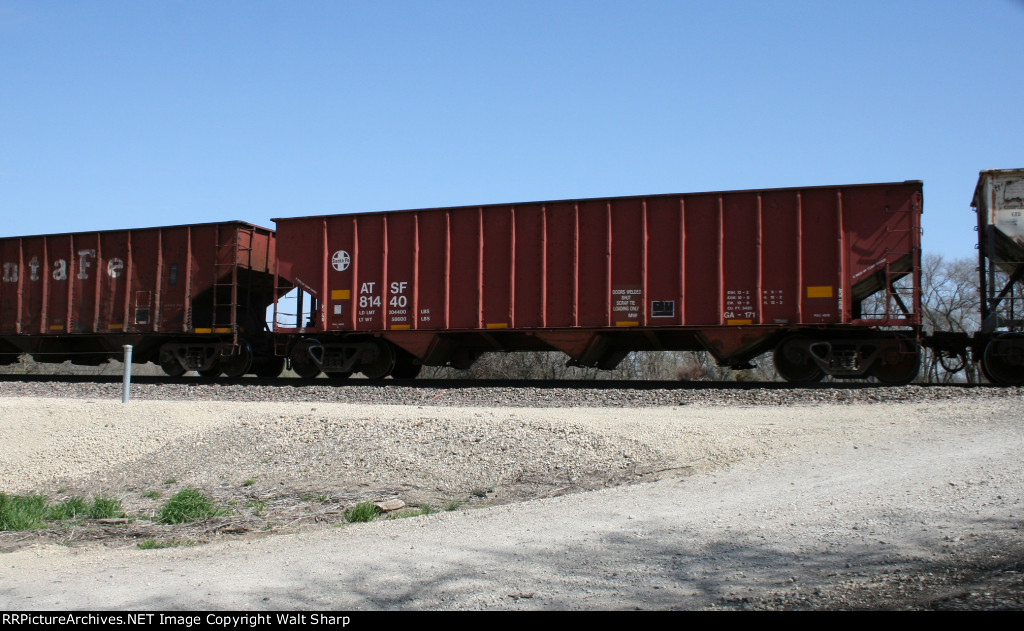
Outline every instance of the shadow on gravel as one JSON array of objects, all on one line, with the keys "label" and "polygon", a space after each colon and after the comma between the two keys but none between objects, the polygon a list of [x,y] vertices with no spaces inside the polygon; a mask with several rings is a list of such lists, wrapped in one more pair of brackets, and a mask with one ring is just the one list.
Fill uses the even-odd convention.
[{"label": "shadow on gravel", "polygon": [[[1015,610],[1024,606],[1024,543],[998,536],[975,537],[971,542],[952,541],[937,546],[932,559],[900,557],[883,544],[851,544],[803,552],[758,544],[748,535],[720,539],[699,548],[690,548],[622,532],[564,547],[547,548],[538,541],[507,544],[499,555],[484,547],[452,550],[452,556],[473,558],[467,562],[437,562],[435,550],[416,550],[403,535],[371,565],[346,561],[344,536],[337,538],[334,550],[325,550],[322,562],[314,567],[298,563],[260,568],[267,585],[290,583],[296,588],[260,587],[247,592],[243,582],[208,585],[209,597],[190,598],[186,603],[176,597],[155,596],[121,604],[127,608],[156,610],[233,608],[251,610],[297,609],[320,611],[455,609],[562,610],[830,609],[835,610]],[[1013,532],[1014,523],[978,523],[978,530]],[[195,587],[167,585],[167,593],[196,593]],[[684,542],[693,534],[679,531],[668,537]]]},{"label": "shadow on gravel", "polygon": [[[471,608],[583,610],[592,609],[686,610],[690,609],[847,610],[1017,610],[1024,606],[1024,543],[983,538],[968,544],[953,542],[940,546],[931,560],[894,555],[889,545],[858,545],[842,551],[797,552],[723,539],[697,549],[681,549],[619,533],[586,544],[559,549],[524,551],[496,557],[482,550],[476,552],[483,558],[490,556],[488,573],[480,573],[478,564],[445,566],[423,579],[410,581],[403,578],[381,579],[383,572],[362,570],[346,578],[338,596],[352,607],[374,609]],[[984,528],[1008,531],[1013,524],[985,524]]]}]

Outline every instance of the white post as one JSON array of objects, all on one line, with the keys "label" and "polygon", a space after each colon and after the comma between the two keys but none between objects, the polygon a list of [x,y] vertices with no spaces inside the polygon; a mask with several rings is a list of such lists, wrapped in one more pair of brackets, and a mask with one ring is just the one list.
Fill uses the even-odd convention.
[{"label": "white post", "polygon": [[132,356],[132,345],[124,345],[124,360],[123,382],[122,395],[122,403],[128,403],[130,396],[131,368]]}]

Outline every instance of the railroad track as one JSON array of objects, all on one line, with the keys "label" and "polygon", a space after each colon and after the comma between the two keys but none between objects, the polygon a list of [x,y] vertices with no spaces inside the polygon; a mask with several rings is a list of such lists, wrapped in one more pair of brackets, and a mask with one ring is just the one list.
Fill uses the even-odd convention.
[{"label": "railroad track", "polygon": [[[384,388],[404,388],[428,390],[492,389],[497,388],[554,390],[736,390],[796,390],[819,391],[848,390],[874,390],[900,388],[925,388],[992,389],[1002,387],[986,383],[915,383],[904,386],[892,386],[866,381],[825,381],[809,384],[797,384],[775,381],[686,381],[664,380],[575,380],[517,379],[513,380],[491,379],[453,379],[373,380],[357,378],[334,380],[327,378],[305,379],[286,377],[264,379],[248,377],[229,379],[224,378],[210,379],[188,375],[180,377],[152,376],[131,377],[134,385],[178,385],[202,387],[247,386],[301,388],[334,387],[377,389]],[[76,383],[121,384],[123,379],[120,375],[36,375],[0,375],[0,382],[13,383]]]},{"label": "railroad track", "polygon": [[[146,376],[133,381],[129,401],[208,401],[212,403],[295,403],[296,413],[313,410],[321,403],[341,403],[370,406],[461,407],[482,409],[481,413],[500,408],[574,408],[605,407],[618,409],[717,406],[784,406],[923,403],[936,404],[966,400],[1020,399],[1024,389],[981,385],[915,385],[887,387],[868,383],[821,383],[799,387],[777,382],[573,381],[419,380],[408,381],[352,379],[341,381],[326,379],[233,379],[167,378]],[[120,402],[123,394],[121,380],[113,376],[0,376],[0,399],[11,397],[68,398]]]}]

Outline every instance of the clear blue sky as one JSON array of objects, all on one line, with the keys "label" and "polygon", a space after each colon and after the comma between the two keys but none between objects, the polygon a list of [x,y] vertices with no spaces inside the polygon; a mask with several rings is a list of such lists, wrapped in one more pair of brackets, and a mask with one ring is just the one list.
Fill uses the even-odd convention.
[{"label": "clear blue sky", "polygon": [[1024,78],[1024,3],[1015,0],[705,1],[356,1],[0,1],[0,235],[8,236],[242,219],[270,227],[272,217],[551,199],[911,180],[925,181],[925,251],[974,257],[970,199],[980,169],[1024,167]]}]

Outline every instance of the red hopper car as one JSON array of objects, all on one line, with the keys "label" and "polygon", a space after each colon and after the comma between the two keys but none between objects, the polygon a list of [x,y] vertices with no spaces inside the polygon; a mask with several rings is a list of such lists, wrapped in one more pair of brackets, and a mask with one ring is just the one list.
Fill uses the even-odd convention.
[{"label": "red hopper car", "polygon": [[721,364],[740,368],[770,350],[780,375],[791,382],[811,382],[827,374],[837,377],[875,376],[884,383],[908,383],[919,371],[922,183],[913,182],[591,199],[277,219],[277,295],[294,286],[300,289],[299,315],[289,321],[277,307],[275,331],[286,341],[292,366],[304,377],[326,372],[342,378],[358,370],[371,378],[416,376],[421,365],[468,366],[484,352],[560,350],[576,365],[613,368],[632,350],[706,350]]},{"label": "red hopper car", "polygon": [[4,273],[0,285],[0,363],[14,363],[21,354],[30,354],[38,361],[99,365],[122,354],[122,344],[134,345],[133,362],[158,362],[170,376],[196,369],[205,375],[279,374],[284,360],[273,356],[273,340],[265,322],[265,313],[274,300],[274,231],[241,222],[6,238],[0,239],[0,261]]}]

